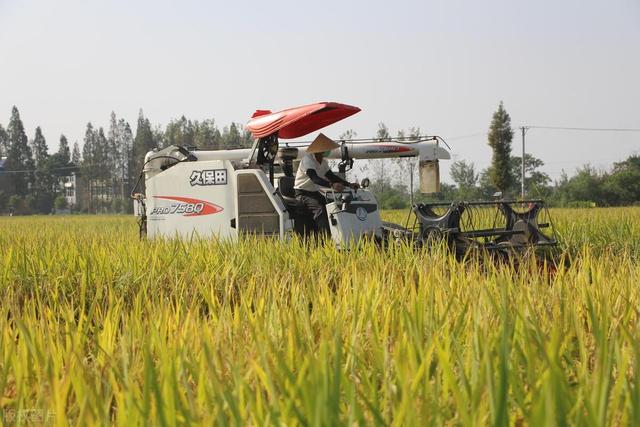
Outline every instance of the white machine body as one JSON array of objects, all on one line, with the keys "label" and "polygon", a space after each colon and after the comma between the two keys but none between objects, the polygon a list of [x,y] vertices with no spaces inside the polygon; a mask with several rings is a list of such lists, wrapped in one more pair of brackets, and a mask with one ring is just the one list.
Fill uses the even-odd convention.
[{"label": "white machine body", "polygon": [[338,248],[344,249],[348,249],[358,242],[363,237],[375,238],[379,239],[382,238],[382,223],[377,202],[373,194],[367,190],[358,190],[347,193],[346,202],[344,194],[339,194],[331,193],[333,201],[326,205],[332,239]]},{"label": "white machine body", "polygon": [[236,170],[229,160],[182,161],[159,173],[149,167],[149,176],[146,180],[146,194],[145,199],[147,222],[147,236],[152,237],[160,236],[173,237],[204,237],[235,238],[242,232],[259,234],[285,238],[291,229],[292,225],[283,203],[276,194],[266,175],[262,170],[252,169]]},{"label": "white machine body", "polygon": [[[348,150],[350,157],[354,159],[375,159],[405,157],[414,157],[418,156],[422,160],[450,159],[450,153],[436,142],[429,141],[413,142],[398,142],[391,141],[387,142],[355,143],[345,142],[344,144]],[[244,149],[223,150],[203,151],[198,151],[197,156],[199,160],[219,160],[221,159],[240,162],[248,160],[252,154],[253,149],[248,148]],[[329,159],[341,159],[341,148],[336,148],[326,157]],[[306,153],[306,146],[300,146],[292,145],[298,148],[298,159],[302,159]]]},{"label": "white machine body", "polygon": [[[283,199],[262,169],[255,166],[255,149],[204,151],[189,151],[183,147],[171,146],[159,151],[155,150],[146,154],[144,168],[145,194],[136,196],[138,201],[144,201],[144,208],[140,214],[146,219],[146,233],[148,237],[200,237],[235,238],[244,233],[263,235],[286,239],[293,231],[293,217],[287,209]],[[332,238],[339,247],[347,248],[363,236],[382,236],[382,224],[377,202],[373,194],[366,190],[359,190],[353,194],[349,202],[335,200],[327,205]],[[439,159],[450,159],[449,153],[437,144],[432,142],[403,143],[393,142],[374,142],[365,144],[344,143],[352,159],[403,157],[419,157],[421,162],[435,162],[436,166]],[[330,152],[329,158],[341,158],[341,148]],[[306,154],[305,147],[299,147],[297,154],[298,160]]]}]

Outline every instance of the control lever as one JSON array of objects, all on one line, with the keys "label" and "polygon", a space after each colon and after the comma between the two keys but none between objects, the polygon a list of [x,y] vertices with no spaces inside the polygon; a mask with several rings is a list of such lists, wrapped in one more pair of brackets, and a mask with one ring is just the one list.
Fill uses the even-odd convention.
[{"label": "control lever", "polygon": [[352,202],[354,197],[353,193],[348,193],[350,194],[343,195],[341,198],[343,205],[347,205],[351,203]]}]

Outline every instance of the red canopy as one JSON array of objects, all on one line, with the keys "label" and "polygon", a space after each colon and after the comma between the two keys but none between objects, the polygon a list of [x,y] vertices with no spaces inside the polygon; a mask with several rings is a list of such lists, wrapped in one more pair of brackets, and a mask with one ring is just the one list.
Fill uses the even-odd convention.
[{"label": "red canopy", "polygon": [[323,102],[292,108],[273,113],[268,110],[257,110],[253,115],[247,126],[255,138],[259,138],[267,136],[277,132],[279,138],[284,139],[290,139],[300,137],[339,121],[360,111],[360,108],[343,104],[331,102]]}]

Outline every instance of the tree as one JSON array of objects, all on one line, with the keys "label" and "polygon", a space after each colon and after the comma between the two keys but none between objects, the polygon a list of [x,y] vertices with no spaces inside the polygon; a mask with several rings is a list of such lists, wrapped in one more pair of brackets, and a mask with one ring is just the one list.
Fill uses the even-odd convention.
[{"label": "tree", "polygon": [[[0,170],[0,212],[4,209],[8,201],[9,194],[11,191],[11,184],[9,181],[9,177]],[[0,124],[0,164],[4,169],[4,157],[6,157],[8,153],[9,143],[8,134]]]},{"label": "tree", "polygon": [[31,145],[32,154],[34,159],[36,168],[41,168],[44,164],[49,155],[48,153],[48,149],[45,138],[40,127],[38,126],[35,131],[35,135]]},{"label": "tree", "polygon": [[95,142],[95,149],[93,161],[94,161],[94,167],[96,170],[96,177],[101,180],[109,183],[111,176],[111,172],[113,171],[112,158],[110,151],[110,144],[105,135],[104,130],[101,126],[97,132]]},{"label": "tree", "polygon": [[602,184],[604,180],[604,175],[600,173],[594,168],[588,165],[584,166],[578,170],[576,175],[569,179],[563,190],[567,197],[565,198],[569,201],[578,202],[594,202],[600,205],[604,201]]},{"label": "tree", "polygon": [[[525,153],[525,187],[538,196],[545,196],[548,192],[547,187],[551,180],[547,173],[537,170],[543,166],[544,166],[544,162],[530,154]],[[520,191],[521,185],[521,179],[522,157],[511,157],[510,161],[511,165],[511,174],[513,178],[511,191],[516,194]]]},{"label": "tree", "polygon": [[80,172],[82,185],[80,186],[87,190],[87,204],[86,208],[88,212],[92,211],[93,194],[92,181],[96,179],[98,172],[95,167],[97,159],[96,153],[97,141],[97,133],[94,129],[92,123],[88,122],[86,127],[84,141],[82,149],[82,158]]},{"label": "tree", "polygon": [[97,174],[95,169],[96,157],[97,136],[95,131],[91,122],[88,122],[86,127],[84,141],[82,151],[82,160],[81,164],[82,176],[88,180],[95,179]]},{"label": "tree", "polygon": [[113,157],[111,154],[111,145],[108,140],[102,127],[93,133],[92,161],[86,168],[91,168],[92,172],[90,176],[94,180],[89,183],[90,195],[90,203],[96,212],[100,210],[108,209],[108,205],[113,194],[113,184],[112,180],[113,168]]},{"label": "tree", "polygon": [[106,140],[105,153],[105,162],[107,166],[107,173],[105,177],[106,180],[111,183],[112,191],[114,195],[117,190],[117,182],[120,175],[118,169],[120,165],[118,148],[120,136],[120,129],[118,126],[117,118],[114,112],[112,110],[110,117],[110,124]]},{"label": "tree", "polygon": [[[61,190],[60,186],[62,177],[70,175],[76,171],[71,162],[71,153],[67,139],[64,135],[61,135],[58,150],[57,152],[49,156],[46,167],[47,171],[52,178],[52,186],[54,193],[54,203],[55,201],[55,194]],[[76,145],[73,149],[78,149],[78,156],[79,154],[79,149]]]},{"label": "tree", "polygon": [[[419,157],[415,157],[410,157],[406,158],[398,157],[392,160],[391,164],[395,165],[396,175],[396,181],[400,184],[406,181],[410,194],[414,194],[415,187],[419,177],[417,176],[419,163]],[[420,136],[421,132],[420,127],[411,127],[408,132],[402,130],[398,131],[397,136],[400,141],[415,140]],[[409,178],[406,178],[405,171],[409,170]]]},{"label": "tree", "polygon": [[479,179],[479,175],[475,171],[475,167],[473,163],[468,163],[463,160],[461,161],[456,161],[451,165],[450,170],[450,174],[455,183],[461,188],[466,188],[475,187]]},{"label": "tree", "polygon": [[169,145],[165,143],[165,137],[164,132],[161,126],[160,125],[156,125],[152,130],[152,135],[154,144],[154,148],[161,149],[165,147]]},{"label": "tree", "polygon": [[202,123],[195,122],[196,128],[195,142],[196,147],[209,150],[219,149],[221,142],[221,133],[217,128],[213,119],[208,119],[201,122]]},{"label": "tree", "polygon": [[238,129],[238,125],[232,122],[228,129],[226,126],[223,130],[222,139],[224,149],[238,148],[242,146],[242,135]]},{"label": "tree", "polygon": [[31,145],[35,166],[33,193],[34,199],[33,203],[35,208],[38,212],[45,213],[50,212],[53,204],[53,182],[51,172],[49,169],[49,158],[48,149],[45,138],[39,125],[35,131],[35,135]]},{"label": "tree", "polygon": [[608,204],[623,205],[636,203],[640,202],[640,155],[632,155],[624,161],[615,163],[611,174],[604,177],[603,188]]},{"label": "tree", "polygon": [[[389,176],[386,172],[387,163],[385,159],[376,159],[369,162],[372,166],[373,176],[372,189],[383,199],[385,190],[392,184]],[[378,125],[378,129],[376,133],[376,140],[383,141],[390,139],[390,135],[388,127],[384,123],[380,122]]]},{"label": "tree", "polygon": [[226,126],[222,131],[221,142],[222,148],[231,149],[235,148],[250,147],[253,143],[253,137],[249,131],[244,128],[241,124],[232,122],[228,129]]},{"label": "tree", "polygon": [[240,146],[246,148],[251,147],[253,144],[254,139],[252,134],[248,129],[241,125],[240,124],[241,135],[241,139]]},{"label": "tree", "polygon": [[481,198],[489,199],[493,198],[495,194],[499,191],[492,181],[490,174],[491,167],[482,170],[479,177],[479,190]]},{"label": "tree", "polygon": [[180,120],[180,126],[182,141],[182,145],[189,146],[195,146],[196,127],[191,120],[187,120],[183,115]]},{"label": "tree", "polygon": [[[190,147],[194,146],[200,149],[212,150],[221,148],[223,142],[227,144],[235,144],[238,146],[246,146],[245,136],[240,132],[241,126],[237,124],[231,124],[237,131],[232,131],[231,127],[225,129],[224,142],[223,136],[217,128],[213,119],[206,119],[201,122],[190,120],[183,116],[177,120],[171,120],[164,131],[164,145],[176,145]],[[235,141],[228,140],[235,137]],[[235,146],[231,146],[228,148],[235,148]]]},{"label": "tree", "polygon": [[118,159],[116,178],[120,181],[120,197],[124,199],[129,182],[128,178],[130,175],[133,138],[132,130],[128,122],[123,119],[120,119],[117,125],[118,131],[118,138],[116,142]]},{"label": "tree", "polygon": [[450,168],[450,173],[451,177],[458,186],[458,198],[465,199],[471,199],[477,197],[478,190],[477,189],[477,185],[479,178],[479,174],[475,172],[475,167],[473,163],[468,163],[463,160],[461,161],[455,161]]},{"label": "tree", "polygon": [[144,117],[143,110],[140,108],[137,124],[136,134],[133,142],[132,155],[132,162],[131,179],[135,180],[142,169],[146,153],[157,147],[156,144],[150,122],[147,118]]},{"label": "tree", "polygon": [[346,141],[354,139],[357,137],[357,133],[352,129],[348,129],[342,133],[338,136],[338,141]]},{"label": "tree", "polygon": [[60,156],[61,160],[65,161],[66,163],[70,163],[71,161],[71,152],[69,146],[68,141],[64,134],[61,134],[57,153]]},{"label": "tree", "polygon": [[432,201],[444,201],[449,202],[458,198],[458,192],[455,185],[444,183],[440,183],[440,191],[436,193],[425,194],[421,194],[417,197],[419,201],[423,202]]},{"label": "tree", "polygon": [[67,200],[63,195],[59,195],[61,196],[56,197],[54,202],[54,206],[56,210],[62,210],[67,208],[68,206]]},{"label": "tree", "polygon": [[4,157],[7,155],[9,146],[9,141],[8,134],[1,124],[0,125],[0,158]]},{"label": "tree", "polygon": [[382,122],[381,121],[378,125],[378,129],[376,133],[376,137],[379,141],[383,141],[391,139],[390,138],[390,133],[388,127]]},{"label": "tree", "polygon": [[404,209],[408,207],[409,202],[409,198],[407,193],[403,187],[397,186],[390,186],[384,196],[379,201],[381,209]]},{"label": "tree", "polygon": [[71,156],[71,163],[75,166],[79,166],[81,162],[81,153],[78,142],[74,142],[73,148]]},{"label": "tree", "polygon": [[19,112],[16,106],[13,106],[11,118],[7,129],[8,139],[8,146],[7,157],[5,165],[5,171],[10,173],[11,181],[11,186],[14,194],[24,196],[28,193],[32,178],[32,173],[34,166],[31,149],[28,144],[23,124],[20,118]]},{"label": "tree", "polygon": [[45,169],[46,169],[48,174],[52,177],[53,181],[53,188],[58,191],[61,177],[67,176],[75,172],[75,168],[65,157],[63,153],[57,152],[48,157]]},{"label": "tree", "polygon": [[16,194],[14,194],[9,197],[7,204],[8,208],[9,208],[10,212],[22,213],[25,207],[24,200],[22,197]]},{"label": "tree", "polygon": [[488,137],[488,142],[493,151],[492,160],[489,172],[489,176],[493,184],[498,189],[505,194],[512,187],[513,179],[510,161],[511,145],[513,137],[513,132],[511,126],[511,120],[509,115],[504,108],[503,102],[501,101],[497,111],[493,114]]}]

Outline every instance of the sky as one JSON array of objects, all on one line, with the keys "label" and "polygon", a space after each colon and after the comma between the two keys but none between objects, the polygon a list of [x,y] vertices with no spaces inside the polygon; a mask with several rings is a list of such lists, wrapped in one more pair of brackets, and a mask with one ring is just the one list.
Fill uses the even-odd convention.
[{"label": "sky", "polygon": [[[60,133],[81,144],[87,121],[107,128],[111,110],[134,126],[140,107],[153,124],[163,125],[182,115],[195,119],[214,118],[220,127],[234,122],[245,123],[256,109],[274,110],[321,101],[334,101],[359,106],[362,112],[326,129],[327,135],[335,137],[350,128],[360,137],[374,137],[379,123],[384,122],[392,132],[413,127],[448,139],[454,159],[472,161],[479,170],[490,164],[491,152],[485,137],[493,113],[502,100],[514,127],[525,125],[609,128],[640,128],[640,0],[503,0],[287,1],[75,1],[0,0],[0,124],[6,127],[13,104],[18,107],[30,139],[36,126],[41,126],[50,148],[56,150]],[[563,170],[570,174],[585,163],[604,169],[632,154],[640,154],[640,132],[579,132],[532,129],[526,134],[527,151],[545,162],[544,172],[557,179]],[[514,139],[514,155],[521,152],[519,133]],[[440,164],[445,173],[451,164]]]}]

